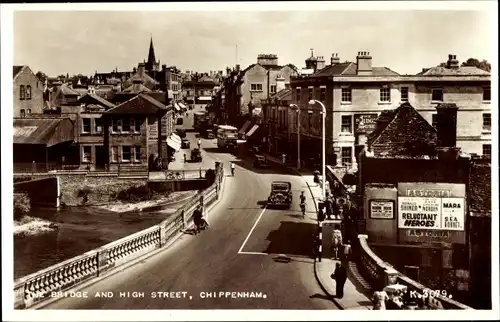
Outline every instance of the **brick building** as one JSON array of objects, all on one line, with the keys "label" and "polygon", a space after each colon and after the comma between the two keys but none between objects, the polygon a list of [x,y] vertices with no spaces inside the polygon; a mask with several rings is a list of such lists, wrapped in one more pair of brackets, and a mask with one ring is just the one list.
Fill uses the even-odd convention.
[{"label": "brick building", "polygon": [[43,113],[44,102],[43,97],[44,85],[36,76],[28,66],[24,65],[25,66],[13,66],[13,113],[14,117],[25,117],[34,114],[39,114]]},{"label": "brick building", "polygon": [[[483,237],[480,243],[471,238],[481,224],[472,219],[475,209],[489,209],[488,201],[476,200],[478,191],[490,190],[485,197],[491,194],[491,182],[480,180],[474,174],[480,172],[483,176],[490,168],[478,168],[477,163],[457,147],[457,112],[459,108],[454,104],[440,104],[436,107],[438,116],[434,127],[427,122],[420,113],[408,103],[404,103],[395,110],[383,112],[376,122],[375,130],[366,137],[367,142],[359,157],[359,180],[358,191],[363,200],[363,220],[370,244],[375,253],[405,274],[432,289],[444,289],[456,299],[465,303],[471,303],[471,268],[489,265],[484,253],[478,252],[474,244],[484,245],[488,238]],[[471,261],[473,257],[480,262],[479,266]],[[482,278],[476,275],[476,282]]]},{"label": "brick building", "polygon": [[173,133],[172,115],[171,117],[172,110],[149,96],[144,94],[139,94],[133,98],[116,106],[103,113],[104,144],[104,148],[107,152],[106,164],[110,170],[116,170],[124,167],[147,171],[155,160],[159,157],[167,159],[167,138]]}]

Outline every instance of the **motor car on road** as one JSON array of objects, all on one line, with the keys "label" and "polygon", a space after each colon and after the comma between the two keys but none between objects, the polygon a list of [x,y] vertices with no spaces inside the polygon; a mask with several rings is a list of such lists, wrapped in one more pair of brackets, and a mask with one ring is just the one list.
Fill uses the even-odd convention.
[{"label": "motor car on road", "polygon": [[271,189],[270,194],[267,201],[267,207],[284,207],[288,209],[291,207],[293,195],[292,194],[292,187],[290,182],[284,181],[273,181],[271,184]]}]

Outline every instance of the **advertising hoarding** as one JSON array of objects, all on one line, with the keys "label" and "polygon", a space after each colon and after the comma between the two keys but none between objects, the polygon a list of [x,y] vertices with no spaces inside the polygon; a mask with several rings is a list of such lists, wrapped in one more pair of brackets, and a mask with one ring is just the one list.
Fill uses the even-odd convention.
[{"label": "advertising hoarding", "polygon": [[466,204],[465,199],[466,193],[464,184],[424,183],[398,183],[398,220],[399,242],[419,242],[423,243],[434,242],[457,243],[465,243],[465,232]]}]

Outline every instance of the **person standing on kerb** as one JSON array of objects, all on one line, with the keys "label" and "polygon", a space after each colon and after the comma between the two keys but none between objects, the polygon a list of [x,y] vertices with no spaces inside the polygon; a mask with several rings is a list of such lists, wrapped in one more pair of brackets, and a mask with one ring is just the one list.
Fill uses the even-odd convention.
[{"label": "person standing on kerb", "polygon": [[344,286],[346,282],[347,278],[347,274],[346,269],[340,264],[342,263],[336,263],[336,267],[334,272],[331,276],[331,278],[335,280],[336,284],[336,297],[340,299],[342,299],[344,294]]}]

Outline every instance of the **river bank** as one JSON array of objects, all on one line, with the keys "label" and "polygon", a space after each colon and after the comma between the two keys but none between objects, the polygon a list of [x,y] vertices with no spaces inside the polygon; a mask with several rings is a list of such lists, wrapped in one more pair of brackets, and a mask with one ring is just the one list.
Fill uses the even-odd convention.
[{"label": "river bank", "polygon": [[122,238],[160,223],[176,212],[190,197],[195,195],[198,191],[184,191],[171,194],[167,197],[159,197],[158,199],[131,203],[115,203],[104,206],[86,206],[66,207],[59,210],[53,209],[39,209],[33,208],[26,214],[14,222],[14,278],[16,279],[30,274]]}]

